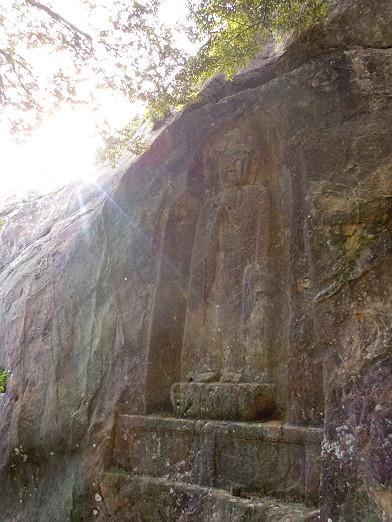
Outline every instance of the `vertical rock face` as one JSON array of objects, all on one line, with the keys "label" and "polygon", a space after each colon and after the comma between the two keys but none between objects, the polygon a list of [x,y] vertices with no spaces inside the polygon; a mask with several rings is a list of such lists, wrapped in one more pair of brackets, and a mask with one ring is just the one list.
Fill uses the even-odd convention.
[{"label": "vertical rock face", "polygon": [[[0,397],[0,499],[4,521],[131,520],[310,520],[318,504],[321,521],[392,520],[391,306],[392,118],[392,10],[389,0],[338,2],[326,22],[289,43],[284,53],[263,61],[263,67],[243,73],[196,106],[187,109],[162,131],[150,149],[126,171],[88,193],[64,192],[51,200],[3,210],[0,228],[0,367],[10,371],[6,393]],[[114,464],[125,472],[107,472]],[[25,220],[32,213],[34,226]]]}]

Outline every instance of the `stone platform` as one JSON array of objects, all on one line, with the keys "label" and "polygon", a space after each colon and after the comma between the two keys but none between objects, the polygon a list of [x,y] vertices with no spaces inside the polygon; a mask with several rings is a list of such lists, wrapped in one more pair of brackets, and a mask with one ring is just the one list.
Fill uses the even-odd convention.
[{"label": "stone platform", "polygon": [[186,418],[212,419],[244,421],[262,420],[271,417],[277,410],[274,398],[275,386],[270,384],[248,383],[232,383],[214,382],[208,383],[190,382],[184,383],[180,382],[173,385],[171,389],[171,401],[176,416]]},{"label": "stone platform", "polygon": [[302,504],[281,502],[271,498],[259,498],[252,496],[245,498],[239,497],[222,490],[173,481],[169,479],[140,476],[134,476],[121,472],[110,472],[105,474],[101,485],[101,489],[110,518],[114,522],[138,521],[159,522],[287,522],[314,522],[318,520],[318,511],[307,507]]},{"label": "stone platform", "polygon": [[264,495],[271,496],[284,500],[312,503],[318,500],[320,465],[320,446],[322,434],[320,429],[289,426],[276,421],[248,423],[183,419],[155,416],[123,415],[119,418],[116,435],[114,457],[114,465],[119,467],[134,475],[154,477],[225,490],[238,496],[257,492],[258,496]]}]

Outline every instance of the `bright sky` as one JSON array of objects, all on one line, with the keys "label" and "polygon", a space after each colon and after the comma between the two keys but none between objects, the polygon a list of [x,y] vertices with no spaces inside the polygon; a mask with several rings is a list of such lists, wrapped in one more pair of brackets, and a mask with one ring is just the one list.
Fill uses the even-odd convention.
[{"label": "bright sky", "polygon": [[[96,129],[97,122],[107,118],[113,128],[119,128],[127,124],[135,114],[142,112],[143,108],[140,104],[132,104],[120,93],[102,90],[95,93],[95,101],[99,103],[100,108],[99,112],[93,111],[93,106],[81,106],[74,108],[65,105],[57,114],[45,118],[40,128],[23,144],[16,144],[8,134],[5,125],[0,124],[1,175],[0,184],[0,193],[4,194],[17,192],[50,190],[76,180],[88,180],[94,178],[98,172],[95,162],[96,151],[102,143]],[[76,23],[83,30],[88,31],[87,12],[81,0],[52,0],[50,5],[66,18]],[[161,20],[172,25],[186,15],[186,2],[181,0],[165,0],[161,10]],[[46,68],[57,58],[49,57],[38,50],[32,57],[37,67]],[[93,78],[87,78],[86,83],[92,82]]]},{"label": "bright sky", "polygon": [[[96,152],[101,143],[96,127],[96,114],[87,109],[75,109],[65,108],[52,117],[48,117],[41,126],[25,143],[17,144],[4,132],[0,134],[1,164],[2,162],[0,192],[21,192],[35,190],[40,192],[49,189],[54,189],[69,182],[83,179],[87,180],[94,179],[99,172],[95,162]],[[138,110],[119,96],[117,100],[113,97],[108,99],[101,109],[114,126],[125,125]]]}]

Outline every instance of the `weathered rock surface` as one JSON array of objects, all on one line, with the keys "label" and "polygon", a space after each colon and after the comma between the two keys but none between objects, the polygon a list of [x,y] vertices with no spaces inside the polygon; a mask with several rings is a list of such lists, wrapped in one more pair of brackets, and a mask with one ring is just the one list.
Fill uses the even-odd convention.
[{"label": "weathered rock surface", "polygon": [[317,501],[319,488],[318,480],[320,472],[320,446],[322,430],[318,428],[309,429],[293,426],[285,426],[278,422],[260,423],[248,423],[168,418],[163,417],[123,415],[118,422],[113,459],[114,464],[135,475],[168,478],[172,480],[209,487],[224,489],[230,492],[237,490],[244,496],[255,494],[274,495],[280,499],[311,503]]},{"label": "weathered rock surface", "polygon": [[[222,490],[180,483],[164,479],[138,476],[128,476],[123,473],[106,473],[101,487],[105,493],[110,519],[119,522],[142,520],[169,520],[210,521],[287,522],[316,522],[317,518],[316,512],[298,503],[289,503],[279,502],[272,498],[266,497],[260,499],[251,497],[243,499],[240,495],[233,496]],[[117,493],[113,497],[113,490]],[[118,498],[123,499],[120,504]]]},{"label": "weathered rock surface", "polygon": [[[51,199],[6,210],[0,214],[0,367],[11,371],[6,392],[0,400],[1,521],[162,520],[310,520],[318,503],[321,521],[392,521],[392,332],[391,328],[392,170],[392,7],[389,0],[344,0],[336,4],[326,22],[288,43],[284,51],[263,61],[263,67],[240,74],[198,105],[187,109],[162,130],[149,150],[125,172],[87,193],[61,192]],[[258,384],[274,390],[269,422],[244,423],[199,419],[175,419],[170,394],[173,389],[231,389],[233,394],[218,416],[226,417],[237,408],[239,391]],[[321,463],[313,434],[323,429]],[[247,409],[256,407],[252,396],[246,396]],[[176,446],[176,433],[186,433]],[[122,472],[107,471],[121,465]]]}]

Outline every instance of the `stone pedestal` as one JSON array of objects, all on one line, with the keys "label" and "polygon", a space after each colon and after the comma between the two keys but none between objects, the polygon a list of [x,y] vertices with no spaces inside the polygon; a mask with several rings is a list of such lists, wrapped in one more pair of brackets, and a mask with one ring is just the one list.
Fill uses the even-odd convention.
[{"label": "stone pedestal", "polygon": [[[130,415],[122,415],[119,419],[115,440],[114,463],[116,470],[105,474],[101,488],[110,516],[114,521],[157,520],[168,522],[179,520],[198,522],[205,521],[294,522],[317,520],[317,511],[313,505],[318,500],[320,465],[320,445],[323,431],[316,428],[303,428],[286,425],[281,422],[241,422]],[[219,390],[226,389],[221,384]]]},{"label": "stone pedestal", "polygon": [[186,418],[213,419],[247,421],[262,420],[270,417],[277,412],[274,396],[275,387],[269,384],[247,383],[224,383],[220,382],[202,383],[191,382],[193,383],[175,383],[171,389],[171,398],[174,411],[176,416]]}]

